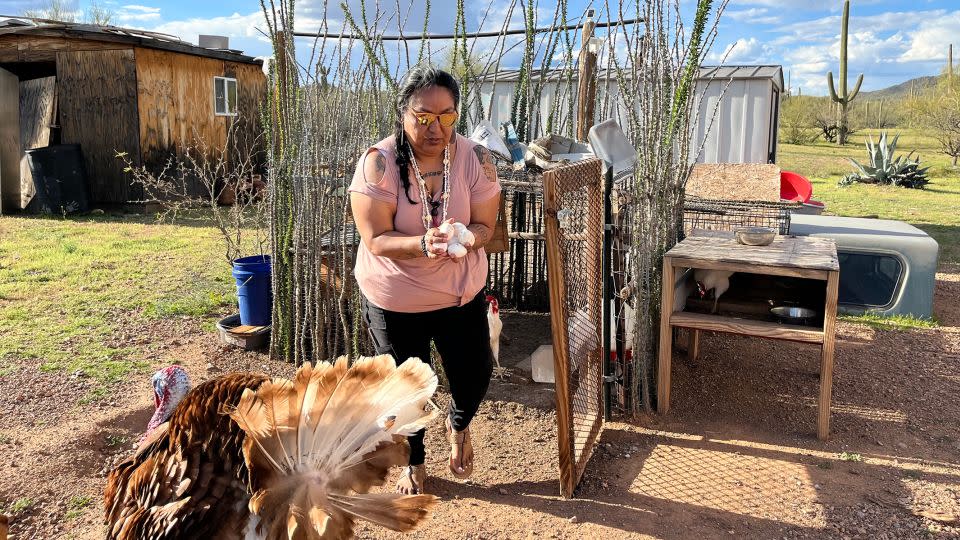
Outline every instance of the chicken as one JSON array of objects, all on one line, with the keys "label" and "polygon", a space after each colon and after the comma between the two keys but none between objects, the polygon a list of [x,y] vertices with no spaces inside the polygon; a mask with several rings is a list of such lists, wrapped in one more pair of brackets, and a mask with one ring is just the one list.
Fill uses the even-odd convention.
[{"label": "chicken", "polygon": [[333,363],[303,364],[292,381],[248,373],[232,373],[205,382],[188,392],[188,377],[177,365],[160,371],[154,378],[157,407],[151,429],[133,456],[120,463],[108,476],[105,498],[107,539],[144,540],[183,538],[227,539],[254,538],[348,538],[353,536],[354,519],[361,518],[397,531],[410,531],[424,520],[438,499],[432,495],[367,494],[370,488],[384,483],[390,466],[407,464],[409,451],[404,438],[424,428],[436,415],[435,407],[427,407],[438,381],[428,365],[412,358],[398,367],[389,355],[358,359],[350,368],[345,356]]},{"label": "chicken", "polygon": [[730,286],[730,277],[735,273],[731,271],[696,269],[694,272],[694,279],[697,284],[698,293],[701,298],[706,298],[708,291],[713,291],[714,304],[711,313],[716,313],[719,297],[726,292]]},{"label": "chicken", "polygon": [[498,300],[493,295],[486,295],[486,302],[488,303],[487,318],[489,329],[491,350],[496,367],[494,369],[494,376],[501,379],[509,377],[510,373],[508,369],[502,367],[499,362],[499,347],[503,324],[500,318]]},{"label": "chicken", "polygon": [[0,514],[0,540],[7,540],[8,532],[8,528],[9,520],[7,516]]}]

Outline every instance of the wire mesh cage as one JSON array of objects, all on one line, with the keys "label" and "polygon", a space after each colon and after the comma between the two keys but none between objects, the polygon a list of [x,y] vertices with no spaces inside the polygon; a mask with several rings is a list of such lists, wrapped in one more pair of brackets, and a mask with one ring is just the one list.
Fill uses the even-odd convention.
[{"label": "wire mesh cage", "polygon": [[599,160],[594,159],[555,169],[544,175],[544,194],[547,207],[546,234],[549,263],[552,332],[555,353],[559,454],[562,495],[570,497],[584,470],[602,426],[603,417],[601,324],[602,314],[603,196]]},{"label": "wire mesh cage", "polygon": [[507,162],[498,160],[498,172],[505,204],[505,215],[507,223],[508,251],[489,255],[488,291],[495,295],[503,308],[532,312],[549,312],[549,294],[547,282],[546,251],[543,224],[543,185],[542,174],[532,170],[514,171]]},{"label": "wire mesh cage", "polygon": [[749,226],[764,227],[776,230],[780,234],[789,234],[791,211],[799,208],[800,204],[759,201],[745,201],[710,199],[688,196],[684,202],[684,219],[683,236],[689,235],[695,229],[729,231],[739,227]]}]

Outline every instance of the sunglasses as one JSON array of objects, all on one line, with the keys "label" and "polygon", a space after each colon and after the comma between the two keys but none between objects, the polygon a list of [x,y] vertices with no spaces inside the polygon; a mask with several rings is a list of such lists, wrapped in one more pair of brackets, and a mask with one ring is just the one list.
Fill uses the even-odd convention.
[{"label": "sunglasses", "polygon": [[455,124],[459,116],[457,112],[450,112],[438,114],[423,112],[412,112],[416,119],[417,123],[421,126],[429,126],[435,121],[439,121],[440,125],[444,127],[450,127]]}]

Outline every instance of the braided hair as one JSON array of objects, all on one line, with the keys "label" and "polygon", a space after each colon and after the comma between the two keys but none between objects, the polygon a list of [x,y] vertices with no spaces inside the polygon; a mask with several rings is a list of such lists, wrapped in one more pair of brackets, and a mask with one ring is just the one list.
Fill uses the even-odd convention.
[{"label": "braided hair", "polygon": [[405,77],[399,88],[396,99],[396,122],[395,126],[396,156],[396,163],[398,167],[400,180],[406,197],[410,204],[416,204],[411,197],[409,191],[410,182],[408,176],[409,172],[411,148],[404,131],[403,117],[412,98],[419,91],[433,86],[445,88],[451,92],[455,107],[459,108],[460,95],[459,86],[454,77],[449,73],[429,65],[418,65],[411,69]]}]

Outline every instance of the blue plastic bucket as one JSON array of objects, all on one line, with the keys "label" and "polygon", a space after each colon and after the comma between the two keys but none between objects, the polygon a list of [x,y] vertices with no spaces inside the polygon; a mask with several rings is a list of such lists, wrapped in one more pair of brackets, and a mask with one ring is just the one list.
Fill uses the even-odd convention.
[{"label": "blue plastic bucket", "polygon": [[270,258],[267,254],[236,259],[233,264],[232,274],[236,281],[241,324],[255,326],[268,326],[271,322],[271,307],[272,303]]}]

